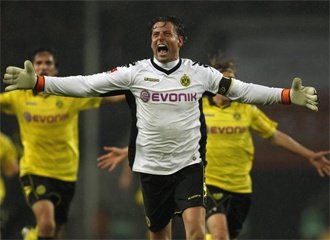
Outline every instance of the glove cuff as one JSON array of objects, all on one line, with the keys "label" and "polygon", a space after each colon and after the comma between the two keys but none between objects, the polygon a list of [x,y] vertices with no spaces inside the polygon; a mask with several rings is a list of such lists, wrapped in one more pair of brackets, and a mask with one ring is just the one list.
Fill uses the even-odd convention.
[{"label": "glove cuff", "polygon": [[290,93],[290,89],[283,89],[281,95],[282,104],[289,105],[287,104],[291,104]]},{"label": "glove cuff", "polygon": [[37,81],[35,86],[34,88],[39,92],[45,91],[44,90],[45,80],[44,76],[39,76],[38,74],[37,79]]}]

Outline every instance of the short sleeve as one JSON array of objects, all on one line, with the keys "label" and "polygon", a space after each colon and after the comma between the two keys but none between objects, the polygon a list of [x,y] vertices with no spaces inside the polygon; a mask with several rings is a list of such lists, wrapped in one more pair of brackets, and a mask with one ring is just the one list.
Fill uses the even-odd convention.
[{"label": "short sleeve", "polygon": [[264,138],[268,138],[272,136],[275,132],[278,125],[278,123],[274,121],[273,121],[269,118],[259,109],[256,107],[257,106],[251,105],[252,111],[252,118],[251,127],[260,137]]}]

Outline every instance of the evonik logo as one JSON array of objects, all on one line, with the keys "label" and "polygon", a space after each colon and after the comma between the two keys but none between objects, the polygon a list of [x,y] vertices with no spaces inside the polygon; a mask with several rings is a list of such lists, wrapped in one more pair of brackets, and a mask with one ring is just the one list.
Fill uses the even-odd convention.
[{"label": "evonik logo", "polygon": [[48,115],[44,115],[36,114],[34,115],[28,112],[24,112],[23,116],[26,121],[29,122],[35,122],[48,124],[52,124],[65,121],[66,120],[69,118],[69,114],[68,113],[62,114]]},{"label": "evonik logo", "polygon": [[247,128],[246,127],[232,126],[226,126],[222,127],[210,126],[211,127],[207,127],[207,133],[212,134],[241,134],[246,132],[247,130]]},{"label": "evonik logo", "polygon": [[140,94],[140,97],[143,102],[149,102],[147,101],[158,102],[193,102],[198,101],[197,97],[197,93],[170,93],[166,92],[162,93],[156,92],[150,92],[146,90],[142,90]]}]

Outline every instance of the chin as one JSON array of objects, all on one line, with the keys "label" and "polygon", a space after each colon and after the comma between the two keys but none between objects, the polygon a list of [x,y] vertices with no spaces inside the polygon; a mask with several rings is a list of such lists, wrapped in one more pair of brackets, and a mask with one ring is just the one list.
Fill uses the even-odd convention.
[{"label": "chin", "polygon": [[163,62],[167,62],[171,61],[170,57],[168,56],[158,56],[159,61]]}]

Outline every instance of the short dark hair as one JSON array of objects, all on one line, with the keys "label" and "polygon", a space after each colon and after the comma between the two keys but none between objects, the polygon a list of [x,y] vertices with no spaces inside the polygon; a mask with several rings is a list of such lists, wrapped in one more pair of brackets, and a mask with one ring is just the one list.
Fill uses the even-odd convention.
[{"label": "short dark hair", "polygon": [[235,64],[233,60],[223,58],[222,54],[216,54],[211,57],[210,55],[209,57],[209,61],[211,66],[218,70],[222,73],[228,69],[231,68],[235,73],[237,70]]},{"label": "short dark hair", "polygon": [[150,36],[152,33],[154,24],[158,22],[170,22],[174,25],[177,35],[183,37],[183,41],[186,42],[187,38],[187,37],[185,33],[185,28],[183,23],[180,18],[179,18],[175,16],[159,16],[161,17],[157,17],[152,20],[149,25],[150,32]]},{"label": "short dark hair", "polygon": [[31,61],[34,62],[37,55],[43,52],[47,52],[53,56],[55,63],[55,67],[58,68],[58,64],[57,60],[55,56],[54,49],[50,48],[42,47],[40,48],[39,48],[33,51],[33,53],[31,55]]}]

